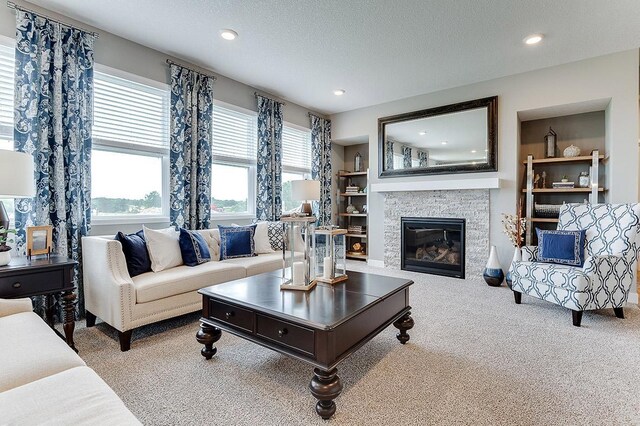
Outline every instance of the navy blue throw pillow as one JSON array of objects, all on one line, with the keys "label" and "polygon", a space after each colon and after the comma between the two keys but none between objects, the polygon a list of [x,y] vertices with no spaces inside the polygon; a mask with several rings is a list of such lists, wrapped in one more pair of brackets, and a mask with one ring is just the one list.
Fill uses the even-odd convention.
[{"label": "navy blue throw pillow", "polygon": [[118,232],[114,238],[121,243],[127,266],[130,277],[134,277],[143,273],[151,271],[151,263],[144,237],[143,229],[136,233],[127,235],[122,232]]},{"label": "navy blue throw pillow", "polygon": [[560,264],[564,265],[582,267],[585,260],[584,256],[585,240],[586,230],[544,230],[537,228],[536,230],[538,238],[538,258],[540,262]]},{"label": "navy blue throw pillow", "polygon": [[200,264],[205,263],[211,260],[210,252],[205,240],[202,236],[196,232],[187,230],[183,228],[180,228],[179,242],[183,263],[188,266],[196,266]]},{"label": "navy blue throw pillow", "polygon": [[218,225],[220,236],[220,260],[235,258],[255,256],[255,246],[254,237],[256,226],[254,223],[254,225],[244,226],[224,226]]}]

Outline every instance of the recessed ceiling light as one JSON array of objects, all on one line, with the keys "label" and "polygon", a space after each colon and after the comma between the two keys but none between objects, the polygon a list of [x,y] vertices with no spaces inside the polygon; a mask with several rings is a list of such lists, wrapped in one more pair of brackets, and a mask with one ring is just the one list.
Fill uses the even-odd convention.
[{"label": "recessed ceiling light", "polygon": [[238,33],[233,30],[229,29],[224,29],[220,30],[220,36],[224,39],[229,41],[233,40],[238,37]]},{"label": "recessed ceiling light", "polygon": [[425,131],[421,131],[420,130],[419,135],[423,136],[427,134],[427,132]]},{"label": "recessed ceiling light", "polygon": [[484,152],[488,152],[488,149],[485,149]]},{"label": "recessed ceiling light", "polygon": [[533,45],[537,44],[543,39],[543,35],[541,34],[533,34],[528,36],[524,39],[524,43],[528,45]]},{"label": "recessed ceiling light", "polygon": [[440,144],[445,145],[447,145],[448,142],[446,141],[444,141]]},{"label": "recessed ceiling light", "polygon": [[333,91],[334,95],[339,96],[341,96],[345,94],[347,92],[343,89],[338,89]]},{"label": "recessed ceiling light", "polygon": [[471,153],[475,153],[478,151],[476,150],[471,150]]}]

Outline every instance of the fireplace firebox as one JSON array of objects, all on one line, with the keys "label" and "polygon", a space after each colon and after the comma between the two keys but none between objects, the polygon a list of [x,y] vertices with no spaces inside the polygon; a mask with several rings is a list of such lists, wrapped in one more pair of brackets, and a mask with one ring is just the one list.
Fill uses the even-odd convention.
[{"label": "fireplace firebox", "polygon": [[465,279],[465,219],[449,218],[403,218],[401,220],[401,269],[412,271]]}]

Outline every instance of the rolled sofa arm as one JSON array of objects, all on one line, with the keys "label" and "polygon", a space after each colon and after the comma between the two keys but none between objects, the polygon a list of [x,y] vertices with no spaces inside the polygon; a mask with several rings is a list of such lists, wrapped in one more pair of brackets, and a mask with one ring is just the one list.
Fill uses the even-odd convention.
[{"label": "rolled sofa arm", "polygon": [[20,299],[0,299],[0,317],[2,317],[24,312],[30,312],[33,310],[31,298],[22,298]]},{"label": "rolled sofa arm", "polygon": [[120,331],[127,331],[132,318],[132,308],[135,303],[135,292],[133,282],[129,275],[121,243],[111,238],[93,236],[82,238],[83,262],[83,279],[85,298],[85,306],[87,310]]},{"label": "rolled sofa arm", "polygon": [[599,256],[590,256],[586,258],[583,267],[583,272],[590,277],[592,285],[592,293],[601,288],[607,289],[607,293],[613,297],[617,294],[619,300],[623,293],[624,297],[623,303],[627,299],[631,286],[635,284],[634,275],[634,265],[630,262],[622,255],[603,255]]}]

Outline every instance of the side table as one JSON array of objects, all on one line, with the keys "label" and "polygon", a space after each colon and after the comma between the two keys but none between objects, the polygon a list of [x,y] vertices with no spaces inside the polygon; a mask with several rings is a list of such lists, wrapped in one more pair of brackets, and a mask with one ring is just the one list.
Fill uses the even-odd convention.
[{"label": "side table", "polygon": [[[73,269],[77,262],[64,256],[53,256],[37,258],[15,257],[7,266],[0,266],[0,298],[10,299],[43,295],[46,296],[46,321],[53,330],[65,340],[68,345],[77,352],[73,338],[73,334],[75,326],[75,303],[76,297],[75,288],[72,282]],[[64,313],[64,320],[63,325],[64,337],[54,327],[54,307],[53,298],[54,294],[61,294]]]}]

